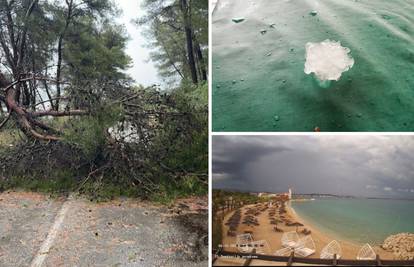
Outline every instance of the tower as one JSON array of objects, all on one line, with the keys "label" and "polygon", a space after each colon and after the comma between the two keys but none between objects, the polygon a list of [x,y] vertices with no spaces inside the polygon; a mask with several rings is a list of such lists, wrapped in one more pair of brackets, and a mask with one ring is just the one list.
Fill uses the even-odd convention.
[{"label": "tower", "polygon": [[292,192],[291,188],[289,188],[288,195],[288,199],[291,200],[292,198]]}]

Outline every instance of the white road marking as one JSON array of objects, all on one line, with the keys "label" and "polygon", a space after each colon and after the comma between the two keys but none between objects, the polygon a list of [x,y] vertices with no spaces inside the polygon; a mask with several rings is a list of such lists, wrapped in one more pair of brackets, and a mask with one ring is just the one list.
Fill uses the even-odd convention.
[{"label": "white road marking", "polygon": [[46,239],[43,243],[38,252],[32,261],[30,267],[41,267],[43,264],[49,252],[50,248],[51,248],[58,233],[61,228],[64,221],[65,216],[71,204],[72,197],[70,195],[69,197],[63,204],[60,210],[56,216],[55,221],[48,234]]}]

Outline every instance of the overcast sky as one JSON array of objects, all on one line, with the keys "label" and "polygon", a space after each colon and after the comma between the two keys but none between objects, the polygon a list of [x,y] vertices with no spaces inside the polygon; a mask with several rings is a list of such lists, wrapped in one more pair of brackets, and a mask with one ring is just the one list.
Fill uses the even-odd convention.
[{"label": "overcast sky", "polygon": [[293,188],[294,193],[327,193],[344,195],[382,197],[405,197],[414,198],[414,137],[407,136],[325,136],[213,136],[213,188],[232,189],[251,191],[276,192],[285,192],[289,187]]},{"label": "overcast sky", "polygon": [[145,13],[141,6],[142,0],[115,0],[119,8],[124,12],[118,20],[120,23],[124,24],[131,39],[128,44],[126,53],[133,59],[133,66],[127,71],[138,84],[142,84],[148,86],[161,83],[161,79],[157,75],[157,71],[152,61],[148,61],[149,57],[150,49],[145,47],[147,41],[141,33],[142,31],[130,21],[143,16]]}]

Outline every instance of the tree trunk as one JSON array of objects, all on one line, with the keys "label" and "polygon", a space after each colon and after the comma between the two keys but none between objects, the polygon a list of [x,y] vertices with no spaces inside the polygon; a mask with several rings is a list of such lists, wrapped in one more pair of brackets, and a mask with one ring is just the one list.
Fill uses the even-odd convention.
[{"label": "tree trunk", "polygon": [[194,84],[198,84],[197,70],[193,51],[193,44],[192,35],[193,37],[192,31],[191,18],[189,12],[189,7],[187,3],[187,0],[182,0],[180,1],[181,5],[180,5],[183,16],[184,26],[186,38],[187,51],[188,63],[190,70],[192,81]]},{"label": "tree trunk", "polygon": [[195,41],[195,49],[197,56],[199,60],[199,67],[201,72],[201,76],[203,81],[207,81],[207,73],[205,64],[203,56],[199,43]]},{"label": "tree trunk", "polygon": [[171,57],[167,47],[161,35],[160,36],[160,42],[163,49],[168,58],[169,61],[171,65],[182,79],[184,79],[184,76],[181,71],[178,67],[174,62],[173,58]]},{"label": "tree trunk", "polygon": [[[16,123],[18,128],[22,130],[29,139],[37,139],[49,141],[54,141],[61,140],[61,137],[53,135],[58,132],[36,118],[46,116],[58,117],[59,116],[85,115],[89,113],[88,111],[77,110],[60,112],[56,110],[51,110],[39,112],[27,109],[30,105],[31,98],[34,97],[34,101],[36,100],[35,95],[36,91],[31,91],[26,82],[34,82],[38,80],[46,82],[47,78],[37,77],[33,74],[29,78],[27,73],[31,68],[26,64],[31,62],[25,62],[25,54],[28,50],[26,44],[30,41],[27,36],[29,22],[29,18],[33,11],[39,0],[32,0],[31,2],[23,1],[28,5],[18,37],[14,36],[17,32],[13,32],[13,28],[8,28],[13,51],[10,50],[3,32],[0,32],[0,44],[6,57],[10,64],[13,76],[13,81],[9,81],[0,71],[0,87],[6,96],[0,95],[0,100],[6,105],[8,112],[7,118],[0,123],[0,128],[4,126],[11,117]],[[13,43],[12,41],[13,37],[17,40]],[[33,68],[33,70],[35,65],[32,61]],[[59,80],[55,82],[59,85]]]},{"label": "tree trunk", "polygon": [[[70,23],[70,21],[72,14],[72,8],[73,0],[72,0],[66,2],[68,6],[68,11],[66,19],[66,21],[64,29],[59,37],[58,44],[58,51],[57,49],[58,57],[57,67],[56,80],[60,81],[61,77],[62,54],[63,39]],[[55,103],[54,108],[56,111],[59,110],[59,106],[60,104],[59,100],[61,95],[61,91],[60,84],[59,82],[56,85],[56,97],[57,99]]]}]

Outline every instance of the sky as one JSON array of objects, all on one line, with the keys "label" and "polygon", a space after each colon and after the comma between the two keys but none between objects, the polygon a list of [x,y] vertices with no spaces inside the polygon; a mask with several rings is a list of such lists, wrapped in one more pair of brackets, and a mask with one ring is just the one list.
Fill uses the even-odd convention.
[{"label": "sky", "polygon": [[149,61],[150,48],[145,47],[147,41],[142,34],[142,30],[130,21],[145,15],[145,11],[141,7],[142,0],[115,0],[122,12],[118,22],[124,24],[130,38],[127,48],[127,53],[133,60],[131,68],[126,72],[137,82],[135,83],[149,86],[162,83],[160,78],[157,75],[157,71],[153,62]]},{"label": "sky", "polygon": [[414,136],[378,136],[355,135],[337,136],[321,135],[319,136],[214,136],[212,153],[213,157],[212,175],[213,189],[233,189],[254,192],[286,192],[288,188],[292,187],[294,193],[325,193],[330,194],[372,197],[407,198],[414,198]]}]

